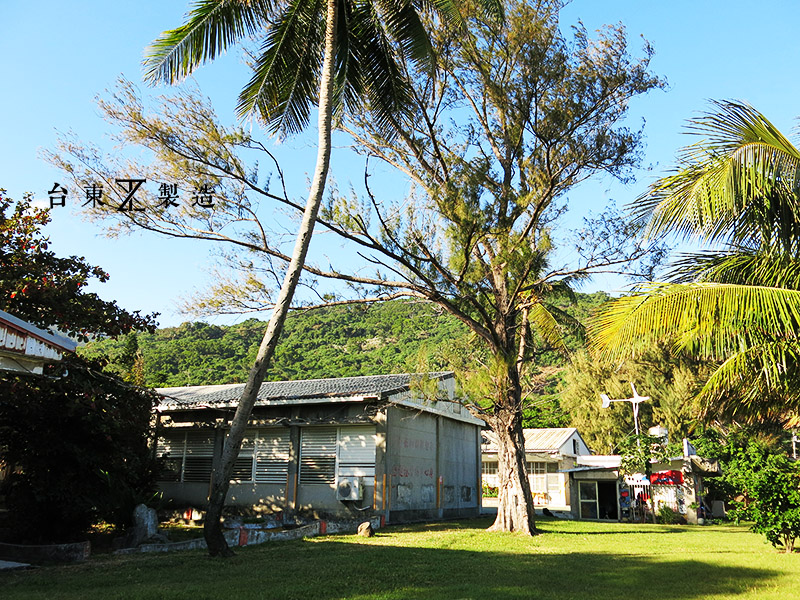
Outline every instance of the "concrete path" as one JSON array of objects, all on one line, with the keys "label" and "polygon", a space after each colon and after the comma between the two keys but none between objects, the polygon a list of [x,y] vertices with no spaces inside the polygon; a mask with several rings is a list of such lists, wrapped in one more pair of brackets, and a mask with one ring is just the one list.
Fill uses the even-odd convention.
[{"label": "concrete path", "polygon": [[0,560],[0,570],[8,570],[15,569],[28,568],[32,565],[17,562]]}]

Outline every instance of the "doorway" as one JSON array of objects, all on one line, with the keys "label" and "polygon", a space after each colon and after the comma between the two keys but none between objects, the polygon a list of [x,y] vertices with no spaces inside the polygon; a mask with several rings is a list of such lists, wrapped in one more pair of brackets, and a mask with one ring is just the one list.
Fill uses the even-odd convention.
[{"label": "doorway", "polygon": [[617,481],[580,481],[579,485],[580,519],[605,520],[618,520],[618,516]]}]

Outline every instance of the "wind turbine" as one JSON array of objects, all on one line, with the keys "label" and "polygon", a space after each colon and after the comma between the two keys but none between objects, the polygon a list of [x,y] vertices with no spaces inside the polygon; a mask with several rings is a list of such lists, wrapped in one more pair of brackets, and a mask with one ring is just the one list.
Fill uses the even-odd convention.
[{"label": "wind turbine", "polygon": [[603,393],[600,394],[603,408],[609,408],[612,402],[629,402],[632,404],[635,428],[637,439],[639,435],[639,423],[638,418],[639,408],[639,404],[650,399],[650,397],[640,396],[635,387],[633,382],[630,382],[633,394],[633,398],[619,399],[611,399],[607,394]]}]

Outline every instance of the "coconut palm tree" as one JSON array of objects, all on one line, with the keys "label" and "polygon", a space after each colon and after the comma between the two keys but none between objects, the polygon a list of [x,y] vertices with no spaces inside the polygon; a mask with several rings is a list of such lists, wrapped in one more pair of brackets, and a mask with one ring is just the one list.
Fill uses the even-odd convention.
[{"label": "coconut palm tree", "polygon": [[754,108],[740,102],[715,102],[716,111],[690,122],[690,132],[703,136],[701,141],[682,150],[676,171],[656,182],[639,201],[634,213],[650,239],[674,234],[708,244],[707,251],[685,256],[676,264],[668,283],[652,283],[607,305],[595,318],[589,329],[592,350],[616,360],[635,356],[661,339],[671,340],[676,349],[720,364],[699,394],[706,410],[741,420],[784,419],[800,409],[800,193],[800,151]]},{"label": "coconut palm tree", "polygon": [[[368,109],[377,124],[389,138],[394,134],[395,117],[407,106],[409,87],[403,75],[402,60],[409,60],[423,68],[433,68],[433,52],[418,9],[432,6],[444,20],[459,24],[463,18],[458,3],[448,0],[429,2],[405,0],[290,0],[281,2],[270,0],[200,0],[191,10],[184,25],[165,33],[153,43],[145,60],[147,81],[175,83],[246,36],[262,36],[262,42],[253,66],[253,77],[239,95],[238,114],[254,114],[274,132],[295,133],[307,124],[312,105],[318,106],[318,153],[315,171],[293,253],[256,359],[224,445],[220,469],[214,473],[204,531],[210,554],[225,556],[232,554],[223,536],[220,519],[234,465],[255,400],[278,341],[306,257],[325,186],[330,161],[332,118],[337,111]],[[485,12],[501,19],[503,11],[501,0],[482,0],[478,4]]]}]

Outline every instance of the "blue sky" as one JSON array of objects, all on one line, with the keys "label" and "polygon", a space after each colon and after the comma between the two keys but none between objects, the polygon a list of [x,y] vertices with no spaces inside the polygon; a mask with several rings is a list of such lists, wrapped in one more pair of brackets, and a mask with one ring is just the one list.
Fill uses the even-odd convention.
[{"label": "blue sky", "polygon": [[[671,164],[676,150],[689,140],[680,134],[684,121],[707,108],[707,99],[739,99],[749,101],[785,132],[793,132],[800,109],[800,83],[796,34],[800,29],[800,11],[794,1],[765,0],[761,3],[707,0],[660,2],[621,0],[575,0],[562,11],[561,26],[568,27],[580,18],[591,32],[604,23],[625,23],[632,48],[638,50],[644,35],[657,51],[651,69],[669,81],[669,90],[653,92],[633,102],[631,113],[634,125],[646,121],[645,168],[638,173],[637,182],[626,187],[604,179],[586,184],[569,196],[571,210],[567,223],[577,223],[587,211],[599,211],[611,197],[621,206],[635,198],[656,175]],[[74,131],[80,138],[107,145],[107,135],[93,98],[111,87],[120,75],[139,83],[143,50],[163,30],[179,25],[190,3],[183,1],[102,2],[91,0],[69,2],[1,0],[0,5],[0,83],[0,184],[14,199],[29,191],[43,199],[54,182],[65,178],[38,157],[41,148],[54,148],[57,131]],[[203,268],[211,263],[208,245],[141,235],[119,239],[104,238],[98,226],[84,222],[72,209],[55,209],[48,232],[59,255],[81,255],[110,272],[112,281],[94,288],[104,298],[117,300],[125,308],[161,312],[161,325],[175,325],[188,318],[175,311],[175,300],[207,281]],[[201,90],[211,98],[222,122],[232,123],[236,95],[249,74],[235,52],[201,69],[195,79]],[[288,179],[302,183],[313,169],[314,130],[277,148]],[[332,171],[342,188],[347,185],[349,158],[341,148],[333,154]],[[599,279],[585,289],[616,290],[622,285],[619,280]],[[317,251],[328,241],[319,237]],[[231,318],[219,317],[211,321],[230,322]]]}]

